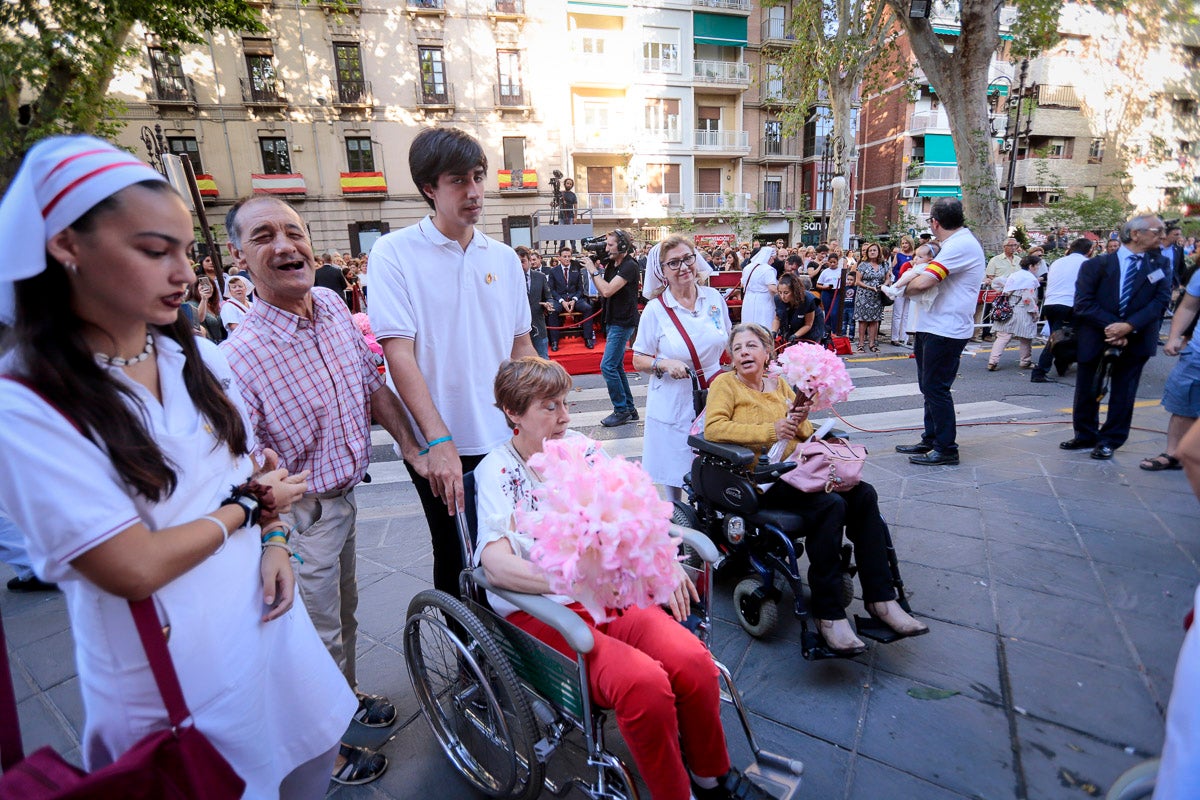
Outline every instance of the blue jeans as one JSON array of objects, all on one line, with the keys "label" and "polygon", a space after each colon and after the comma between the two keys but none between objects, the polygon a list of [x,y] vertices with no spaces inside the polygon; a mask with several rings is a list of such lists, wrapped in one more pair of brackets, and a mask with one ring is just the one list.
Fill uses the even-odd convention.
[{"label": "blue jeans", "polygon": [[35,577],[27,550],[23,534],[17,526],[7,515],[0,513],[0,561],[7,563],[15,572],[18,579],[25,580]]},{"label": "blue jeans", "polygon": [[942,453],[957,454],[955,409],[951,393],[951,387],[957,375],[962,351],[967,343],[967,339],[953,339],[926,332],[917,332],[915,336],[914,350],[918,375],[918,386],[924,398],[924,432],[920,441]]},{"label": "blue jeans", "polygon": [[548,337],[544,336],[539,337],[530,335],[534,349],[541,358],[545,359],[549,359]]},{"label": "blue jeans", "polygon": [[635,328],[631,326],[608,325],[606,329],[606,344],[601,363],[601,372],[605,380],[610,399],[616,412],[632,412],[636,410],[632,394],[624,368],[624,356],[627,343],[634,336]]}]

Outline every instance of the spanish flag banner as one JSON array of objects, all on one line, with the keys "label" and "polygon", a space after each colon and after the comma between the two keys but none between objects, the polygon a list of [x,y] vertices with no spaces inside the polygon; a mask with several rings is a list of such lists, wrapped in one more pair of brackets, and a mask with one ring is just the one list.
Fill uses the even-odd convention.
[{"label": "spanish flag banner", "polygon": [[306,194],[306,186],[303,174],[294,173],[292,174],[252,174],[252,194]]},{"label": "spanish flag banner", "polygon": [[219,197],[219,191],[216,183],[213,177],[207,174],[195,174],[197,186],[202,197]]},{"label": "spanish flag banner", "polygon": [[343,172],[339,174],[342,194],[379,193],[387,193],[387,187],[383,172]]},{"label": "spanish flag banner", "polygon": [[503,190],[514,189],[537,189],[537,172],[534,170],[526,170],[518,172],[510,170],[498,170],[499,189]]}]

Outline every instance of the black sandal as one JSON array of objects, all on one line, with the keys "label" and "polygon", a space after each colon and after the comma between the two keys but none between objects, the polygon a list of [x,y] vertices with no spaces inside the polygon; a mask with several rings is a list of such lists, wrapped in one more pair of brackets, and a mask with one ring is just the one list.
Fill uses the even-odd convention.
[{"label": "black sandal", "polygon": [[334,771],[331,777],[333,782],[343,785],[362,785],[378,779],[386,770],[388,766],[388,759],[384,755],[359,747],[352,747],[343,743],[339,748],[339,756],[345,760],[342,766]]},{"label": "black sandal", "polygon": [[1171,456],[1164,452],[1156,456],[1147,458],[1142,460],[1139,465],[1142,470],[1153,471],[1182,470],[1183,466],[1176,457]]}]

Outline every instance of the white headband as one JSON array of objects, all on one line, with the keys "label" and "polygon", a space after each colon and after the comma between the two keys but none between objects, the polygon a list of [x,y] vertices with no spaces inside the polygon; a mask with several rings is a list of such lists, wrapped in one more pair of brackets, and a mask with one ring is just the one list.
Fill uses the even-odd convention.
[{"label": "white headband", "polygon": [[0,260],[0,320],[12,321],[12,283],[40,274],[46,268],[45,247],[50,239],[68,227],[104,199],[133,184],[149,180],[166,180],[163,176],[129,153],[95,137],[78,135],[52,137],[41,141],[29,150],[0,203],[0,251],[6,255]]}]

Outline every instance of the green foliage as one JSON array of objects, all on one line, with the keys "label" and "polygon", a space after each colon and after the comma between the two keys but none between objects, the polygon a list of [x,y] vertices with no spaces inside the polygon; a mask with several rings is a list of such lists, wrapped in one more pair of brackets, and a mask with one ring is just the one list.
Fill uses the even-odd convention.
[{"label": "green foliage", "polygon": [[1017,241],[1022,250],[1027,250],[1030,245],[1030,239],[1024,221],[1017,221],[1013,227],[1012,235]]},{"label": "green foliage", "polygon": [[854,225],[854,230],[858,238],[865,240],[877,240],[884,230],[875,222],[876,209],[874,205],[866,203],[859,208]]},{"label": "green foliage", "polygon": [[724,192],[725,208],[730,209],[722,214],[722,219],[730,225],[736,239],[740,241],[758,236],[767,216],[766,212],[757,209],[757,204],[755,210],[738,210],[736,204],[737,197],[729,192]]},{"label": "green foliage", "polygon": [[1097,193],[1096,197],[1090,197],[1083,193],[1072,193],[1063,196],[1056,202],[1034,216],[1034,222],[1040,228],[1048,231],[1065,225],[1070,231],[1090,231],[1099,234],[1119,228],[1129,217],[1134,209],[1127,201],[1113,195]]},{"label": "green foliage", "polygon": [[263,29],[257,8],[242,0],[6,0],[0,8],[0,116],[0,188],[5,188],[31,144],[46,136],[66,132],[84,132],[110,137],[121,127],[115,118],[121,104],[106,95],[108,86],[120,63],[137,50],[128,37],[139,22],[167,48],[203,41],[203,32],[221,28],[256,31]]}]

